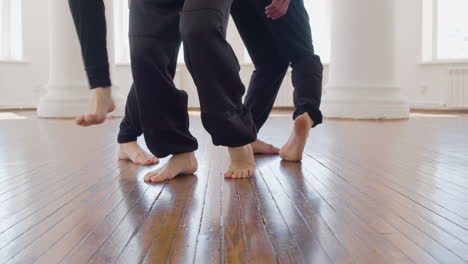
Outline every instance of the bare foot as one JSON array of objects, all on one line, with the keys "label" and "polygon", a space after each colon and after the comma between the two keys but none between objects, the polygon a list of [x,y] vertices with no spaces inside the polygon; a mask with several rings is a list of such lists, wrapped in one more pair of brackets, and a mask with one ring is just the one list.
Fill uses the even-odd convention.
[{"label": "bare foot", "polygon": [[151,182],[156,183],[161,182],[172,179],[179,175],[190,175],[195,173],[198,169],[198,165],[194,152],[185,153],[172,156],[166,164],[160,168],[154,171],[147,173],[144,178],[146,182]]},{"label": "bare foot", "polygon": [[252,148],[250,144],[242,147],[228,148],[229,156],[230,154],[231,163],[227,172],[224,174],[225,178],[244,178],[253,177],[255,166],[255,162]]},{"label": "bare foot", "polygon": [[156,157],[146,152],[139,146],[137,142],[128,142],[130,143],[120,144],[120,148],[118,156],[119,160],[129,160],[133,162],[134,163],[144,165],[150,165],[159,163],[159,159]]},{"label": "bare foot", "polygon": [[279,149],[276,147],[261,140],[257,139],[256,141],[250,144],[255,155],[256,154],[260,154],[275,155],[279,153]]},{"label": "bare foot", "polygon": [[308,113],[305,113],[298,117],[297,117],[294,123],[294,127],[292,131],[289,139],[287,143],[281,148],[280,153],[281,158],[286,161],[301,161],[304,149],[306,144],[310,129],[313,125],[313,122]]},{"label": "bare foot", "polygon": [[76,124],[82,126],[88,126],[100,124],[104,122],[106,118],[107,114],[115,110],[115,106],[113,100],[111,96],[111,87],[100,87],[92,90],[92,109],[91,113],[82,115],[76,118]]}]

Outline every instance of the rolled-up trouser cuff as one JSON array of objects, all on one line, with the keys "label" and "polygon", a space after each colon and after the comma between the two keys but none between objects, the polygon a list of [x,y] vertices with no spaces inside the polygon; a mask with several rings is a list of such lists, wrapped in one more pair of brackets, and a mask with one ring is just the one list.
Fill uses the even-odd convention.
[{"label": "rolled-up trouser cuff", "polygon": [[109,68],[107,65],[107,67],[88,69],[86,69],[87,74],[89,82],[91,89],[94,89],[100,87],[108,87],[112,86],[110,78]]},{"label": "rolled-up trouser cuff", "polygon": [[136,142],[137,141],[137,137],[133,136],[125,135],[120,135],[119,133],[117,140],[119,144],[123,144],[132,142]]},{"label": "rolled-up trouser cuff", "polygon": [[163,158],[167,157],[171,155],[179,155],[179,154],[195,152],[198,148],[198,145],[194,146],[187,146],[175,149],[173,151],[169,151],[165,152],[164,151],[152,152],[155,156],[159,158]]},{"label": "rolled-up trouser cuff", "polygon": [[176,155],[184,153],[188,153],[193,152],[197,150],[199,146],[197,140],[190,135],[181,134],[177,139],[173,137],[178,134],[176,131],[172,131],[168,134],[165,134],[164,131],[159,131],[155,133],[150,132],[145,134],[145,141],[148,148],[152,154],[159,158],[164,158],[170,155]]},{"label": "rolled-up trouser cuff", "polygon": [[209,132],[212,137],[213,144],[217,146],[236,147],[244,146],[253,142],[257,139],[257,131],[252,118],[251,112],[244,107],[242,109],[219,113],[213,112],[202,112],[201,116],[204,127]]},{"label": "rolled-up trouser cuff", "polygon": [[294,120],[299,116],[307,112],[313,121],[313,123],[314,123],[312,127],[314,127],[322,123],[323,121],[323,116],[320,110],[319,109],[315,109],[311,108],[313,109],[298,109],[294,111],[293,118]]}]

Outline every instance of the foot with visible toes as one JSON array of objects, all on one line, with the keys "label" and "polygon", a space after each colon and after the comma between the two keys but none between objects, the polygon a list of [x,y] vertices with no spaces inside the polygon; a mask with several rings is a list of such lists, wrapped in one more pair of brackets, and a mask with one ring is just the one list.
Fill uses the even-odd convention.
[{"label": "foot with visible toes", "polygon": [[313,125],[313,121],[310,117],[308,113],[305,113],[296,118],[294,122],[294,127],[292,131],[289,139],[287,143],[281,148],[280,152],[280,156],[283,160],[288,161],[293,161],[298,162],[302,160],[303,153],[309,134],[310,129]]},{"label": "foot with visible toes", "polygon": [[124,143],[125,144],[120,144],[120,148],[118,156],[119,160],[129,160],[136,164],[147,165],[158,164],[160,160],[156,157],[148,153],[141,148],[135,140],[134,142]]},{"label": "foot with visible toes", "polygon": [[145,175],[144,180],[147,182],[157,183],[172,179],[179,175],[189,175],[193,174],[197,171],[198,167],[197,160],[194,153],[190,152],[191,153],[185,153],[172,156],[166,164],[160,168],[154,171],[150,172]]},{"label": "foot with visible toes", "polygon": [[111,87],[100,87],[92,90],[92,110],[90,113],[82,115],[76,118],[76,124],[84,127],[94,125],[100,124],[104,122],[107,116],[107,114],[115,110],[115,106],[111,94]]},{"label": "foot with visible toes", "polygon": [[258,154],[275,155],[279,153],[279,148],[276,147],[261,140],[257,139],[256,141],[250,144],[254,153],[254,154]]},{"label": "foot with visible toes", "polygon": [[230,165],[226,173],[224,174],[225,178],[229,178],[233,179],[253,177],[255,166],[255,162],[252,148],[250,144],[240,147],[232,148],[228,148],[230,159]]}]

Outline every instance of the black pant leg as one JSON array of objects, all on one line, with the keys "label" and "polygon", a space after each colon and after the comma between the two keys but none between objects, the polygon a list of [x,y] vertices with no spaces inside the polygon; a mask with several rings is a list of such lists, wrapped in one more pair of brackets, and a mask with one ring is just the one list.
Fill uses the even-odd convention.
[{"label": "black pant leg", "polygon": [[69,0],[69,4],[81,46],[82,54],[85,68],[91,88],[103,87],[107,87],[111,86],[106,41],[106,29],[105,8],[102,0]]},{"label": "black pant leg", "polygon": [[295,109],[293,116],[293,120],[302,114],[307,112],[314,122],[313,127],[317,126],[323,122],[323,116],[320,110],[321,99],[322,95],[323,66],[318,56],[313,56],[301,61],[292,63],[292,81],[294,88],[294,92],[293,96]]},{"label": "black pant leg", "polygon": [[287,15],[282,23],[285,23],[284,27],[279,27],[280,32],[290,32],[288,39],[281,42],[284,47],[289,47],[288,54],[291,59],[292,75],[292,81],[294,88],[294,102],[295,106],[294,119],[303,113],[307,112],[314,122],[314,126],[322,123],[323,117],[320,108],[322,94],[323,66],[319,56],[315,54],[312,39],[312,35],[309,17],[306,9],[303,0],[292,1]]},{"label": "black pant leg", "polygon": [[280,55],[279,51],[274,38],[255,9],[254,4],[250,1],[235,0],[232,5],[231,12],[232,17],[255,67],[251,77],[245,101],[246,106],[251,112],[258,132],[269,117],[282,82],[290,64],[288,58]]},{"label": "black pant leg", "polygon": [[175,0],[171,1],[165,0],[133,0],[130,10],[130,43],[133,77],[140,115],[140,119],[146,143],[150,151],[157,157],[162,157],[195,151],[198,147],[197,140],[189,133],[188,97],[185,92],[177,89],[173,82],[176,69],[178,52],[181,41],[179,30],[179,13],[182,7],[182,2]]},{"label": "black pant leg", "polygon": [[242,99],[245,89],[239,75],[240,65],[230,45],[226,40],[226,32],[232,0],[186,0],[181,17],[180,31],[184,42],[185,61],[197,87],[201,105],[203,125],[211,135],[214,144],[232,147],[240,147],[256,140],[256,129],[251,114],[243,104]]},{"label": "black pant leg", "polygon": [[323,67],[319,57],[315,54],[312,40],[312,36],[309,18],[308,14],[304,5],[303,0],[297,0],[291,1],[287,14],[283,17],[277,20],[272,20],[267,18],[264,13],[264,8],[271,3],[269,0],[258,0],[254,1],[244,0],[237,0],[235,1],[246,2],[253,4],[257,14],[263,21],[264,24],[274,39],[277,49],[279,55],[286,58],[290,61],[292,69],[292,80],[294,88],[294,103],[295,107],[294,118],[306,112],[310,115],[314,122],[314,126],[322,123],[322,114],[320,110],[321,97],[322,93],[322,78]]},{"label": "black pant leg", "polygon": [[140,114],[138,106],[138,102],[136,94],[134,84],[132,86],[129,93],[127,99],[125,111],[125,115],[120,125],[120,128],[118,136],[118,143],[120,144],[132,142],[136,141],[138,137],[142,135],[143,131],[140,120]]}]

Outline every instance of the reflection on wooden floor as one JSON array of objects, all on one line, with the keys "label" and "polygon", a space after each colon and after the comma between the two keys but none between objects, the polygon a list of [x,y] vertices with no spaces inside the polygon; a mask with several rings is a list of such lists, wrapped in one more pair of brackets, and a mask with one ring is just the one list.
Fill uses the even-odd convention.
[{"label": "reflection on wooden floor", "polygon": [[[442,115],[419,114],[408,121],[375,122],[329,121],[313,131],[302,163],[287,163],[274,156],[258,156],[256,176],[251,180],[223,180],[222,174],[226,166],[226,154],[222,148],[213,147],[209,138],[202,128],[198,115],[192,115],[192,132],[199,139],[201,147],[197,153],[201,166],[196,176],[184,176],[165,184],[149,185],[143,182],[143,174],[159,166],[143,167],[116,160],[117,146],[115,142],[119,120],[111,120],[101,127],[78,128],[70,121],[37,119],[32,113],[0,113],[0,263],[221,263],[464,263],[468,261],[468,117],[448,114]],[[280,146],[287,138],[291,123],[290,115],[274,116],[261,132],[261,138]]]}]

